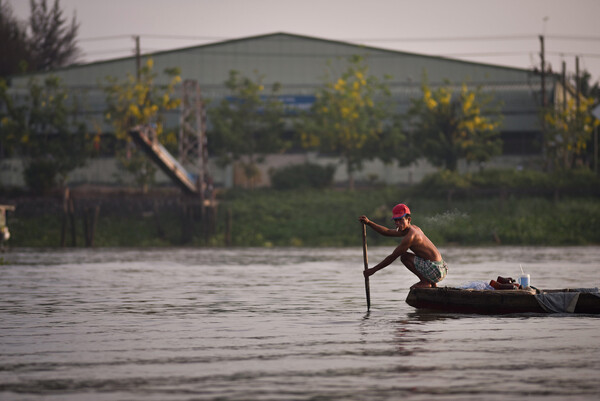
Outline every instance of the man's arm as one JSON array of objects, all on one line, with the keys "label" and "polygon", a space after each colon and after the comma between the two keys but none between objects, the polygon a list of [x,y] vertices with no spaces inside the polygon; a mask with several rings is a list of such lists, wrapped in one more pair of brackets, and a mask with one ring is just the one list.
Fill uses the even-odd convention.
[{"label": "man's arm", "polygon": [[379,225],[368,219],[368,217],[363,215],[358,220],[370,227],[375,231],[380,234],[386,236],[390,236],[399,237],[401,236],[399,232],[398,231],[394,229],[390,229],[386,227]]},{"label": "man's arm", "polygon": [[401,243],[396,247],[392,253],[385,258],[378,264],[375,267],[364,270],[363,273],[365,277],[369,277],[378,271],[388,266],[404,253],[406,253],[412,244],[414,237],[414,232],[409,232],[403,239]]}]

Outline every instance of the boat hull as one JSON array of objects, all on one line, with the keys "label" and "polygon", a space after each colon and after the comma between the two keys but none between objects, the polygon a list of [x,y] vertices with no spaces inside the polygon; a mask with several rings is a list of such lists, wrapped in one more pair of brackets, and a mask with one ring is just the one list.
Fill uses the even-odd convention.
[{"label": "boat hull", "polygon": [[[445,287],[440,288],[419,288],[411,289],[405,302],[418,309],[428,309],[462,313],[495,314],[524,313],[548,313],[535,298],[536,290],[468,290]],[[600,297],[586,293],[580,293],[574,313],[600,314]],[[548,290],[544,292],[568,292],[574,290]]]}]

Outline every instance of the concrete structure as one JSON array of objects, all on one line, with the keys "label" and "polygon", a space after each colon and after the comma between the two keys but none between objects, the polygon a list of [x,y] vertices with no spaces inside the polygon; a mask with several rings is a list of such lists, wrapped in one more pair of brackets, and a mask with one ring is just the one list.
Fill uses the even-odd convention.
[{"label": "concrete structure", "polygon": [[[196,80],[199,84],[204,98],[215,102],[228,94],[224,84],[231,70],[237,70],[243,75],[252,77],[257,73],[264,76],[265,86],[277,82],[282,85],[282,101],[307,109],[314,99],[315,90],[323,84],[323,77],[328,63],[340,72],[346,69],[348,57],[355,55],[362,55],[368,64],[370,73],[379,77],[392,76],[389,85],[400,112],[407,111],[411,98],[420,95],[421,79],[426,72],[430,86],[444,85],[448,82],[458,86],[465,83],[472,87],[479,86],[504,103],[501,111],[505,118],[502,129],[502,137],[505,143],[505,156],[494,163],[505,163],[508,156],[511,164],[520,163],[539,153],[541,138],[539,116],[541,100],[541,75],[532,71],[387,50],[310,37],[281,33],[271,34],[161,52],[142,56],[142,64],[149,56],[154,60],[154,72],[160,72],[167,68],[180,67],[182,79]],[[86,116],[90,122],[94,121],[106,134],[110,134],[112,128],[104,122],[104,94],[101,87],[109,75],[123,80],[127,74],[136,75],[136,57],[118,59],[67,67],[48,73],[59,77],[70,90],[85,95],[88,111]],[[362,178],[372,177],[388,183],[400,183],[418,179],[425,173],[434,169],[424,163],[403,169],[374,162],[366,165]],[[71,177],[71,183],[109,183],[111,179],[106,172],[114,169],[111,160],[92,161],[89,167],[74,172]],[[264,183],[268,182],[266,171],[272,167],[300,160],[309,160],[321,163],[336,162],[311,154],[300,155],[274,156],[263,170]],[[18,161],[5,161],[0,176],[0,185],[17,185],[19,180],[12,175],[20,168]],[[234,169],[220,170],[210,163],[209,169],[218,184],[232,185],[236,175]],[[556,76],[549,76],[546,82],[547,98],[551,104],[559,92]],[[23,93],[30,76],[19,76],[12,79],[11,90],[15,93]],[[175,128],[179,123],[179,110],[169,113],[167,124]],[[336,180],[346,180],[344,169],[339,167]],[[166,83],[166,76],[159,74],[157,83]],[[104,167],[97,167],[95,163],[103,163]],[[43,78],[44,74],[38,74],[37,78]]]}]

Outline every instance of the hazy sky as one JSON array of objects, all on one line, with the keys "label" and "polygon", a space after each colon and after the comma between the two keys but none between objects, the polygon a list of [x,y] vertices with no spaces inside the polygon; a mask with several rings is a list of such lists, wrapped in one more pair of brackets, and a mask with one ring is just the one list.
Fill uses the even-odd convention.
[{"label": "hazy sky", "polygon": [[[60,0],[62,8],[69,19],[75,14],[80,24],[79,37],[84,61],[94,61],[131,55],[134,47],[133,35],[140,35],[142,51],[149,52],[204,44],[216,41],[279,32],[284,32],[363,44],[371,46],[431,55],[437,55],[492,64],[529,68],[540,65],[540,33],[546,36],[546,58],[554,71],[560,71],[562,61],[566,61],[568,73],[575,73],[575,56],[580,55],[580,68],[590,70],[594,81],[600,80],[600,0],[364,0],[86,0]],[[29,16],[29,0],[8,0],[17,16],[24,19]]]}]

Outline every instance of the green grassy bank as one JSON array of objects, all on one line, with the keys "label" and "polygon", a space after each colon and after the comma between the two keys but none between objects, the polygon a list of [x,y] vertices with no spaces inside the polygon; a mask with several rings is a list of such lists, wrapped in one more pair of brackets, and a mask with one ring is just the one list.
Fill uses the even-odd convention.
[{"label": "green grassy bank", "polygon": [[[407,189],[381,189],[368,191],[344,192],[329,191],[321,192],[304,191],[285,194],[269,192],[258,194],[245,193],[229,201],[235,217],[234,243],[241,245],[262,245],[266,243],[277,246],[294,245],[323,246],[355,246],[361,243],[360,226],[358,216],[365,214],[380,224],[393,227],[391,220],[391,208],[399,202],[407,203],[411,209],[414,224],[419,225],[436,244],[486,245],[498,243],[516,245],[573,245],[600,244],[600,200],[596,198],[566,198],[557,202],[543,197],[527,197],[509,196],[504,199],[499,197],[465,198],[448,202],[447,198],[438,199],[420,196]],[[369,244],[384,244],[398,242],[393,240],[369,233]]]},{"label": "green grassy bank", "polygon": [[[110,208],[102,207],[96,227],[95,247],[122,246],[222,246],[226,244],[228,214],[231,218],[231,245],[236,246],[361,246],[361,229],[358,218],[362,213],[381,224],[393,226],[390,220],[391,209],[396,203],[404,202],[410,206],[414,224],[419,225],[437,245],[455,244],[462,245],[581,245],[600,244],[600,198],[593,196],[570,197],[562,194],[559,201],[550,196],[513,195],[456,196],[450,201],[444,196],[425,195],[415,188],[379,188],[367,190],[305,190],[277,191],[273,190],[229,191],[221,197],[217,215],[215,233],[207,239],[203,234],[201,221],[192,222],[187,240],[182,240],[182,218],[177,210],[162,213],[159,220],[147,213],[131,213],[124,216],[112,214]],[[14,247],[57,247],[60,242],[62,216],[49,214],[26,217],[16,212],[8,218],[11,235],[10,245]],[[398,242],[369,233],[369,245],[392,244]],[[84,246],[83,236],[79,236],[77,246]],[[81,222],[77,222],[77,229],[83,231]],[[66,245],[72,245],[69,238]]]}]

